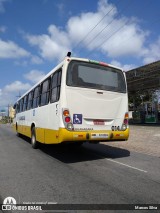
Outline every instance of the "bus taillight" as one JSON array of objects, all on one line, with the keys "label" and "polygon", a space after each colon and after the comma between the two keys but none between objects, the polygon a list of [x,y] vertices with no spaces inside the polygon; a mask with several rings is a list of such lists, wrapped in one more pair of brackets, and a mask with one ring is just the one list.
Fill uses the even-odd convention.
[{"label": "bus taillight", "polygon": [[129,119],[129,115],[127,111],[125,114],[125,119]]},{"label": "bus taillight", "polygon": [[71,121],[70,117],[65,117],[65,122],[68,123]]},{"label": "bus taillight", "polygon": [[64,110],[63,113],[64,116],[69,116],[69,110]]},{"label": "bus taillight", "polygon": [[63,109],[62,115],[63,117],[63,121],[66,128],[67,129],[71,131],[71,130],[75,130],[74,129],[71,118],[70,114],[68,109]]},{"label": "bus taillight", "polygon": [[127,129],[129,121],[129,116],[128,112],[126,113],[125,114],[123,122],[121,130],[122,128],[122,131],[125,131]]}]

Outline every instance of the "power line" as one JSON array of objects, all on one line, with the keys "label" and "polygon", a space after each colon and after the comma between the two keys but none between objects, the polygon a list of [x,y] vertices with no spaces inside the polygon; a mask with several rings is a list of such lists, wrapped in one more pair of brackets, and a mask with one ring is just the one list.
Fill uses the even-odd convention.
[{"label": "power line", "polygon": [[[126,25],[131,21],[129,20],[127,21],[122,25],[120,26],[122,27],[118,28],[115,32],[113,32],[111,36],[110,36],[101,43],[100,44],[99,46],[101,46],[113,36],[117,33]],[[155,20],[156,23],[159,19],[160,20],[159,18],[158,20],[156,18],[156,22]],[[150,23],[153,24],[153,22]],[[128,40],[131,38],[127,39]],[[126,41],[126,40],[125,39],[125,41]]]},{"label": "power line", "polygon": [[[114,32],[113,33],[113,34],[106,39],[101,43],[98,45],[96,46],[101,46],[105,43],[113,36],[120,31],[123,27],[129,23],[129,20],[125,23],[119,28]],[[159,19],[157,19],[154,21],[149,24],[151,25],[152,23],[152,26],[159,21],[160,21],[160,17]],[[125,42],[131,39],[131,37],[127,38],[129,39],[125,39]],[[123,42],[123,44],[121,42],[121,45],[123,45],[126,43]],[[89,53],[89,55],[90,55],[90,54]],[[88,55],[87,54],[87,56],[88,56]]]},{"label": "power line", "polygon": [[[94,25],[94,27],[83,37],[84,38],[80,40],[72,49],[72,51],[80,45],[89,35],[101,22],[114,8],[114,5],[102,18],[98,21],[96,25]],[[117,4],[118,3],[121,1],[119,0],[118,0]],[[65,57],[64,55],[63,59]]]},{"label": "power line", "polygon": [[[78,47],[89,35],[102,21],[114,8],[114,6],[103,16],[93,28],[83,37],[84,38],[80,40],[73,48],[73,51],[76,47],[77,49],[77,45]],[[117,2],[119,3],[120,0]]]},{"label": "power line", "polygon": [[[115,31],[106,39],[101,43],[98,45],[98,47],[101,46],[113,36],[121,30],[124,26],[130,22],[130,20],[128,20]],[[90,43],[89,44],[92,42],[94,42],[92,41],[96,38],[92,39]],[[90,53],[85,57],[87,57],[92,53]],[[100,33],[98,35],[102,32],[100,30]],[[128,9],[128,4],[127,7]],[[97,48],[96,46],[95,49]],[[124,9],[126,9],[125,7]],[[96,37],[98,37],[97,35]],[[149,2],[148,1],[148,3],[149,3]],[[146,5],[145,4],[145,6],[146,6]],[[138,7],[138,9],[139,9],[139,8]],[[123,9],[123,11],[124,11],[124,10]],[[157,19],[157,21],[158,21],[158,20]],[[103,29],[102,30],[103,32]]]},{"label": "power line", "polygon": [[127,21],[119,28],[115,31],[106,39],[101,43],[100,44],[99,46],[101,46],[112,37],[122,29],[126,24],[130,22],[130,20]]},{"label": "power line", "polygon": [[[115,21],[115,18],[117,18],[119,14],[116,15],[116,16],[112,18],[110,22],[98,33],[93,37],[87,45],[87,46],[91,44],[105,29],[107,29],[110,24]],[[130,2],[126,5],[128,6],[126,6],[118,13],[121,13],[125,11],[129,6],[130,8]],[[133,4],[133,1],[132,2]]]}]

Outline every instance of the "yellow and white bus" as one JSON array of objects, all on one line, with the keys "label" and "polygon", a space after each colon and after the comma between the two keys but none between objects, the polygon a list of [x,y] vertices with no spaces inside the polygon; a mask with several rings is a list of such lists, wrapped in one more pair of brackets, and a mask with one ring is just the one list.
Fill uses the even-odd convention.
[{"label": "yellow and white bus", "polygon": [[84,142],[96,143],[102,141],[114,141],[127,140],[129,136],[128,115],[128,98],[125,73],[120,69],[109,64],[92,60],[72,57],[68,54],[64,61],[57,66],[50,72],[39,82],[35,85],[21,97],[17,101],[15,105],[16,113],[13,125],[17,133],[27,136],[31,138],[31,143],[33,148],[37,148],[39,143],[51,144],[66,143],[74,143],[81,144]]}]

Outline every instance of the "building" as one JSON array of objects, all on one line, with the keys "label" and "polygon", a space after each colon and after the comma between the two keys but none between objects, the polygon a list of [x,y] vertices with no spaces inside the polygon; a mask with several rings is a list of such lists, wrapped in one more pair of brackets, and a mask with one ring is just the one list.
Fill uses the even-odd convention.
[{"label": "building", "polygon": [[[133,102],[133,109],[135,116],[133,116],[133,121],[135,117],[135,120],[141,123],[160,123],[160,107],[159,109],[160,101],[160,60],[155,62],[154,62],[144,66],[130,70],[130,71],[126,72],[126,74],[128,89],[129,99],[131,100],[132,98]],[[155,91],[159,91],[157,95],[158,98],[155,98]],[[145,99],[147,95],[145,94],[148,94],[148,98],[150,95],[150,99],[149,97],[146,101]],[[139,99],[139,103],[137,103],[138,101],[138,97]]]}]

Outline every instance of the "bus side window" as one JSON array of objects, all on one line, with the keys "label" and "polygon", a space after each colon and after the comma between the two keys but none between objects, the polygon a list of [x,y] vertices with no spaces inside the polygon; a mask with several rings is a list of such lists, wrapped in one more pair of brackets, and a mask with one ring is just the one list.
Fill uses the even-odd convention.
[{"label": "bus side window", "polygon": [[49,90],[50,82],[50,78],[49,78],[43,82],[41,86],[41,90],[40,101],[40,106],[43,106],[48,104],[49,100]]},{"label": "bus side window", "polygon": [[30,110],[32,108],[33,98],[33,91],[31,91],[28,96],[28,99],[27,110]]},{"label": "bus side window", "polygon": [[19,112],[22,112],[23,110],[23,103],[24,99],[22,98],[20,101],[20,108]]},{"label": "bus side window", "polygon": [[15,109],[15,113],[19,113],[19,102],[17,102],[14,106],[13,108]]},{"label": "bus side window", "polygon": [[16,105],[16,113],[19,113],[19,101]]},{"label": "bus side window", "polygon": [[61,80],[61,68],[60,70],[54,73],[52,77],[51,86],[51,95],[50,99],[51,103],[58,101],[60,96],[60,92]]},{"label": "bus side window", "polygon": [[26,111],[27,109],[28,96],[27,94],[24,98],[23,109],[23,111]]},{"label": "bus side window", "polygon": [[39,101],[39,100],[40,86],[38,86],[34,89],[33,100],[33,108],[34,108],[38,107]]}]

